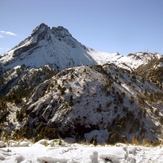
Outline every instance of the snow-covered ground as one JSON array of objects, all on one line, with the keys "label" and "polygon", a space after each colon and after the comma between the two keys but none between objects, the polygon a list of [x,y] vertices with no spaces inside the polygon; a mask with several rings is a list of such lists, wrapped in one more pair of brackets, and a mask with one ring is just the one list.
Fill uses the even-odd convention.
[{"label": "snow-covered ground", "polygon": [[[0,162],[5,163],[105,163],[109,162],[116,163],[163,163],[163,146],[153,147],[134,146],[122,144],[118,144],[114,146],[105,145],[101,146],[86,145],[82,144],[78,144],[74,143],[70,144],[63,141],[55,140],[48,141],[46,140],[42,140],[34,144],[31,143],[26,140],[26,141],[19,142],[9,141],[4,148],[0,148]],[[3,142],[0,142],[0,146],[3,147]]]}]

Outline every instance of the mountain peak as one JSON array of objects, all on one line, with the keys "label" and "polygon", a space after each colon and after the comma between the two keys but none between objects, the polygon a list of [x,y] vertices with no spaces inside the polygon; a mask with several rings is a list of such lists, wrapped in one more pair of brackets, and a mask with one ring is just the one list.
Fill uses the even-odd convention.
[{"label": "mountain peak", "polygon": [[59,27],[53,27],[52,30],[53,34],[60,37],[64,38],[66,36],[71,36],[72,38],[72,36],[67,29],[62,26],[57,26]]},{"label": "mountain peak", "polygon": [[42,23],[39,25],[33,30],[31,35],[34,36],[35,34],[39,34],[48,29],[49,28],[46,24]]}]

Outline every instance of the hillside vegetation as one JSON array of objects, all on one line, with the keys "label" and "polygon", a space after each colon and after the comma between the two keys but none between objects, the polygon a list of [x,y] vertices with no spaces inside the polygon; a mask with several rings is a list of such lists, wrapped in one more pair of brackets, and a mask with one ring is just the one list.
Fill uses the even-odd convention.
[{"label": "hillside vegetation", "polygon": [[[163,100],[163,92],[155,85],[149,81],[126,70],[119,68],[113,64],[107,64],[88,67],[89,66],[82,66],[63,70],[57,74],[53,71],[43,67],[38,70],[31,70],[30,74],[26,73],[30,70],[24,69],[19,75],[23,74],[21,78],[17,77],[17,84],[4,95],[1,99],[1,138],[11,139],[19,139],[23,137],[37,141],[43,138],[47,138],[52,139],[61,137],[62,138],[71,137],[77,141],[95,141],[101,143],[105,142],[112,144],[118,142],[131,142],[135,138],[141,143],[145,140],[155,144],[159,143],[162,134],[163,112],[162,114]],[[15,69],[11,74],[16,72],[19,70]],[[42,74],[42,83],[40,77]]]}]

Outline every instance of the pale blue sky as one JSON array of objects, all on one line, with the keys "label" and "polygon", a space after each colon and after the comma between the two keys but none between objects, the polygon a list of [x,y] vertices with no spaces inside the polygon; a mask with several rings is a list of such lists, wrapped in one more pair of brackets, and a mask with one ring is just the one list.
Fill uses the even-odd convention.
[{"label": "pale blue sky", "polygon": [[71,34],[81,43],[96,50],[108,52],[118,52],[123,55],[127,55],[128,53],[141,51],[158,52],[163,54],[163,0],[0,0],[0,55],[16,45],[31,34],[32,30],[41,23],[44,23],[51,27],[63,26],[68,29]]}]

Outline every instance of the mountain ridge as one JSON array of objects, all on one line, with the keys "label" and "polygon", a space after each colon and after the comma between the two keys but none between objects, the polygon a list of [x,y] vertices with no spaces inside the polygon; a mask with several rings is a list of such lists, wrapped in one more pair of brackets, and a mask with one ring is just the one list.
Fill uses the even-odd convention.
[{"label": "mountain ridge", "polygon": [[163,88],[163,79],[160,77],[163,72],[162,55],[157,53],[148,53],[146,52],[132,53],[127,56],[123,56],[118,53],[113,53],[99,52],[83,45],[73,38],[67,29],[61,26],[51,28],[44,24],[41,24],[32,31],[31,35],[0,58],[0,118],[1,122],[0,127],[1,132],[0,137],[8,139],[19,139],[23,137],[37,141],[43,138],[49,138],[49,139],[70,137],[78,141],[86,141],[90,142],[95,141],[102,143],[130,142],[135,138],[141,143],[146,139],[152,144],[157,144],[162,141],[163,131],[162,125],[163,123]]},{"label": "mountain ridge", "polygon": [[67,29],[61,26],[49,28],[46,24],[42,23],[33,30],[30,36],[13,48],[7,53],[0,58],[0,64],[5,68],[3,69],[13,68],[18,65],[25,64],[28,68],[28,66],[32,68],[37,67],[37,68],[46,65],[52,65],[56,69],[61,70],[65,68],[83,65],[93,65],[100,64],[113,63],[120,67],[125,68],[129,70],[132,70],[137,68],[155,57],[160,59],[163,55],[156,53],[145,53],[147,52],[132,53],[126,56],[123,56],[118,53],[111,53],[101,52],[97,51],[85,46],[80,43],[74,38],[72,36]]}]

